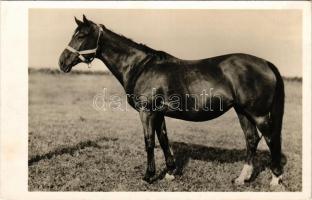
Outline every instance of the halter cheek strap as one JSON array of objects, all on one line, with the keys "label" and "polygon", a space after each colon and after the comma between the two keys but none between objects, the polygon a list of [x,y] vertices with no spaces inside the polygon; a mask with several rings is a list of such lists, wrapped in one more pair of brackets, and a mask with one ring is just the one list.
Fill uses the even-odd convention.
[{"label": "halter cheek strap", "polygon": [[[102,26],[101,28],[98,24],[99,30],[98,37],[97,39],[96,48],[92,49],[84,50],[79,51],[68,45],[66,48],[68,50],[72,52],[73,53],[79,54],[78,55],[79,59],[83,62],[88,63],[92,62],[93,59],[94,59],[96,52],[98,48],[98,44],[100,36],[103,31]],[[87,54],[94,54],[93,58],[89,59],[91,60],[87,60],[83,55],[86,55]]]}]

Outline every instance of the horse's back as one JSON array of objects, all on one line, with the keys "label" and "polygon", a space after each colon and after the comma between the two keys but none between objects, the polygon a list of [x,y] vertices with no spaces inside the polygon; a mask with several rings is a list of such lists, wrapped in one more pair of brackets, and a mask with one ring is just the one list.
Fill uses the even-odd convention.
[{"label": "horse's back", "polygon": [[[260,58],[245,54],[230,54],[221,56],[194,61],[174,60],[152,63],[147,68],[138,79],[135,89],[136,95],[141,95],[153,101],[155,95],[162,95],[166,101],[164,103],[170,104],[169,99],[174,95],[182,97],[189,96],[186,98],[182,98],[180,102],[182,112],[172,111],[168,111],[167,115],[176,118],[197,121],[202,121],[219,116],[235,105],[249,108],[254,112],[261,112],[267,109],[271,104],[274,94],[276,80],[275,75],[268,65],[268,62]],[[195,101],[190,98],[193,94],[199,98],[199,101]],[[203,110],[208,103],[211,110]],[[222,102],[222,110],[220,110],[220,98]],[[202,99],[203,94],[206,98]]]}]

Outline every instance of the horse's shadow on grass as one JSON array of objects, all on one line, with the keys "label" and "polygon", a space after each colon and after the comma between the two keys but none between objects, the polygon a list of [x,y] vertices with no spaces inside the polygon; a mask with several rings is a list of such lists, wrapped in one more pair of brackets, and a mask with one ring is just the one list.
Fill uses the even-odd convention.
[{"label": "horse's shadow on grass", "polygon": [[[212,162],[216,161],[220,163],[233,163],[243,161],[245,161],[246,155],[246,149],[227,149],[216,147],[209,147],[201,145],[195,144],[190,144],[182,142],[172,142],[171,144],[176,162],[176,175],[182,175],[184,170],[188,163],[190,159],[204,161],[208,162]],[[251,178],[250,181],[254,180],[258,175],[270,165],[270,151],[258,150],[254,159],[254,173]],[[167,170],[163,170],[160,174],[158,178],[161,179],[165,176]],[[284,155],[283,156],[284,164],[286,164],[286,159]]]},{"label": "horse's shadow on grass", "polygon": [[50,159],[54,157],[55,156],[66,154],[74,155],[75,152],[82,149],[89,147],[97,148],[101,148],[101,146],[97,143],[104,141],[115,141],[119,139],[117,138],[102,137],[93,141],[89,140],[80,142],[75,145],[72,146],[60,147],[53,150],[44,154],[37,155],[32,157],[28,160],[28,166],[31,166],[42,160],[46,159]]}]

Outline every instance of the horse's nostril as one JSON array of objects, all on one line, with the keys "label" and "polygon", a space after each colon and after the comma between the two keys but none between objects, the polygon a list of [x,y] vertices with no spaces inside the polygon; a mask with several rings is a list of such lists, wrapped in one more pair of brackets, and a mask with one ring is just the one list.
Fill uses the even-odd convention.
[{"label": "horse's nostril", "polygon": [[62,67],[63,65],[63,61],[61,59],[59,62],[59,66]]}]

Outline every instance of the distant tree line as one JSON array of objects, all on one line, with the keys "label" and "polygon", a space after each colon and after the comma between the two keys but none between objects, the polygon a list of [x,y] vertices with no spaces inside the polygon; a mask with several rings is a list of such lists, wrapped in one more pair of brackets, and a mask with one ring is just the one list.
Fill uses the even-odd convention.
[{"label": "distant tree line", "polygon": [[[39,73],[56,74],[63,74],[65,73],[56,68],[31,68],[31,66],[28,70],[29,74],[34,73]],[[79,75],[79,74],[100,75],[111,75],[111,73],[110,71],[106,71],[84,70],[86,71],[80,70],[74,70],[70,72],[70,74],[74,74]],[[296,82],[302,82],[302,77],[296,77],[298,76],[292,77],[287,77],[283,76],[283,78],[285,81]]]}]

